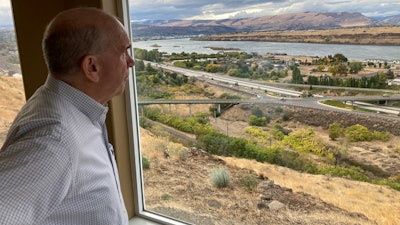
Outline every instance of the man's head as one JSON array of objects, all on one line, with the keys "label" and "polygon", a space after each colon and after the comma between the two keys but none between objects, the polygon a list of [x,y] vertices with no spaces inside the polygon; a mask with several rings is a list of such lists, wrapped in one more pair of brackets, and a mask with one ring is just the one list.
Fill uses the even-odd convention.
[{"label": "man's head", "polygon": [[85,93],[99,102],[104,104],[114,96],[123,92],[129,74],[128,69],[134,65],[134,62],[128,53],[131,43],[128,36],[121,23],[115,18],[99,10],[91,8],[77,8],[64,11],[57,15],[48,26],[44,35],[42,46],[45,60],[51,75],[66,82]]}]

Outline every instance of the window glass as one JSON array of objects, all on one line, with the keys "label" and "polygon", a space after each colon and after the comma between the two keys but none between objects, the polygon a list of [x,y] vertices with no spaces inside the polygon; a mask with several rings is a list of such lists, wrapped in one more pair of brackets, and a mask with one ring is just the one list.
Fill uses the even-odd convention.
[{"label": "window glass", "polygon": [[394,224],[399,221],[400,199],[400,135],[399,129],[400,96],[400,37],[396,3],[384,5],[377,1],[343,3],[324,1],[316,8],[305,1],[227,1],[129,1],[135,62],[135,80],[139,118],[144,211],[196,224],[375,224]]},{"label": "window glass", "polygon": [[25,97],[23,87],[22,76],[20,67],[18,51],[15,34],[10,5],[9,1],[3,1],[0,5],[1,14],[0,31],[0,116],[0,146],[4,145],[3,144],[9,128],[13,120],[25,101]]}]

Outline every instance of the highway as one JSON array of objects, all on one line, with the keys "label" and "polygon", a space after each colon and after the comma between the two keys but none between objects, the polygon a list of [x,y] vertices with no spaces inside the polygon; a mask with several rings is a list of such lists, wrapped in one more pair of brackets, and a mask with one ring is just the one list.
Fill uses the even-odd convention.
[{"label": "highway", "polygon": [[[211,83],[223,83],[218,85],[220,85],[232,88],[232,89],[241,90],[245,87],[254,91],[250,92],[256,97],[252,99],[227,99],[193,100],[139,100],[138,104],[195,104],[242,103],[261,103],[278,104],[332,111],[350,111],[354,113],[373,115],[380,117],[389,117],[386,115],[392,115],[391,118],[399,119],[400,109],[392,107],[370,104],[360,101],[384,101],[388,100],[395,101],[400,101],[400,94],[384,95],[345,96],[336,97],[328,96],[318,96],[306,98],[300,98],[301,92],[296,91],[280,87],[276,84],[264,83],[247,79],[235,78],[202,71],[196,71],[162,64],[145,61],[145,64],[150,63],[153,67],[157,67],[172,71],[189,77],[193,77]],[[356,106],[379,112],[375,114],[349,110],[330,106],[320,103],[321,102],[326,100],[339,101]],[[284,97],[279,97],[266,94],[267,93],[274,93]],[[375,89],[370,89],[370,91],[378,91]],[[392,90],[383,90],[389,92]],[[392,116],[396,114],[396,118]]]},{"label": "highway", "polygon": [[271,85],[268,85],[254,81],[237,78],[219,75],[202,71],[196,71],[182,68],[178,67],[170,66],[163,64],[156,63],[145,61],[145,64],[150,63],[153,67],[157,67],[176,72],[184,75],[190,77],[194,77],[198,79],[207,79],[215,81],[223,82],[228,84],[257,89],[262,91],[266,91],[293,97],[299,97],[302,93],[300,92],[282,88],[275,87]]}]

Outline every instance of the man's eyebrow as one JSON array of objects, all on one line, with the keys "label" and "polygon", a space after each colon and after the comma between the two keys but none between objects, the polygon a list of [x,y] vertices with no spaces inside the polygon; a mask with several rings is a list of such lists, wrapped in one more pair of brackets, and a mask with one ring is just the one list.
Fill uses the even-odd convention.
[{"label": "man's eyebrow", "polygon": [[132,48],[132,44],[131,43],[127,45],[126,45],[124,49],[123,48],[124,51],[129,49]]}]

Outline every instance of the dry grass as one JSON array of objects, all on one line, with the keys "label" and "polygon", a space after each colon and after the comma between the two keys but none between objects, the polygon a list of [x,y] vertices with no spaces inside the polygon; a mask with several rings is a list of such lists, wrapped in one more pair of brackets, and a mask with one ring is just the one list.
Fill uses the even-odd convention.
[{"label": "dry grass", "polygon": [[[168,145],[168,141],[161,137],[157,137],[145,130],[141,129],[142,147],[142,152],[145,157],[149,158],[151,163],[150,169],[144,171],[146,205],[148,209],[200,224],[376,224],[352,213],[347,213],[322,202],[318,199],[324,197],[325,193],[337,189],[340,185],[355,193],[359,190],[363,191],[358,185],[350,183],[346,184],[345,180],[303,174],[281,167],[260,163],[250,160],[217,157],[206,155],[197,155],[186,154],[187,158],[181,156],[185,149],[179,146],[180,151],[174,151],[174,145]],[[257,176],[261,174],[275,181],[275,183],[285,188],[274,194],[274,198],[282,200],[289,199],[285,210],[273,211],[265,209],[260,209],[256,206],[260,200],[259,188],[255,191],[247,191],[237,178],[245,175]],[[227,168],[231,174],[233,179],[232,184],[227,188],[220,189],[212,186],[208,175],[212,169],[221,166]],[[167,145],[172,158],[164,158],[163,151]],[[336,196],[349,198],[342,201],[346,204],[352,204],[352,196]],[[351,209],[350,212],[363,213],[361,209]],[[308,193],[317,198],[307,196],[301,193]],[[259,186],[263,180],[258,180]],[[286,189],[291,187],[293,192]],[[320,190],[324,190],[321,195]]]},{"label": "dry grass", "polygon": [[391,225],[400,224],[400,193],[394,189],[362,182],[352,181],[347,179],[320,175],[313,175],[301,173],[285,168],[264,163],[260,163],[249,160],[233,158],[224,158],[227,164],[241,168],[251,168],[258,173],[263,174],[273,180],[280,185],[292,189],[296,192],[303,192],[319,198],[338,207],[348,211],[361,213],[381,225]]},{"label": "dry grass", "polygon": [[17,78],[6,76],[0,75],[0,133],[0,146],[3,144],[6,134],[13,120],[22,106],[25,102],[25,95],[23,91],[23,85],[22,78]]},{"label": "dry grass", "polygon": [[[400,193],[387,187],[361,182],[353,181],[346,179],[320,175],[313,175],[300,173],[287,168],[277,166],[264,163],[259,163],[252,160],[239,159],[235,158],[223,158],[227,165],[233,168],[243,168],[253,170],[258,174],[262,174],[267,177],[275,181],[280,186],[292,189],[295,193],[307,193],[326,202],[345,210],[366,215],[370,219],[380,225],[393,225],[400,224],[400,217],[398,213],[400,209]],[[234,107],[221,118],[210,120],[223,134],[228,129],[229,135],[234,136],[243,136],[242,128],[247,126],[246,118],[250,115],[238,107]],[[142,135],[144,145],[142,149],[145,156],[149,157],[158,162],[156,167],[171,170],[170,165],[163,157],[162,151],[156,147],[149,147],[152,145],[160,146],[156,140],[159,138],[154,136],[146,130],[141,131],[147,135]],[[386,161],[391,160],[389,155],[394,153],[396,149],[387,146],[398,146],[400,142],[400,137],[391,137],[391,143],[377,142],[361,144],[362,145],[368,144],[370,148],[377,148],[382,149],[382,154],[380,159],[376,160],[376,154],[365,154],[364,160]],[[321,214],[315,211],[312,215],[306,215],[310,223],[317,218],[323,217],[332,219],[332,221],[337,221],[338,214],[326,212]],[[305,217],[295,212],[286,212],[286,215],[280,214],[275,218],[280,218],[281,216],[294,223],[298,217]],[[241,198],[252,199],[252,197],[247,195],[246,191],[242,190],[241,192],[231,192],[232,196],[228,198],[240,201]],[[205,206],[189,206],[182,203],[175,202],[172,204],[182,210],[194,209],[198,207],[208,208]],[[321,134],[321,139],[326,142],[330,140],[326,131],[319,127],[315,127],[316,133]],[[160,202],[159,197],[156,200],[152,197],[148,197],[154,200],[150,202],[154,208],[165,206],[172,202]],[[149,196],[160,196],[165,188],[160,187],[158,191],[156,187],[149,189]],[[195,186],[200,186],[208,182],[203,175],[199,175]],[[292,129],[304,128],[306,126],[299,123],[285,124]],[[176,110],[181,112],[187,110],[187,106],[179,106]],[[167,146],[168,140],[160,138],[163,143],[161,146]],[[174,186],[169,182],[162,184],[166,186]],[[180,156],[172,156],[174,160],[179,160]],[[150,142],[145,141],[148,136],[152,137]],[[348,146],[350,150],[361,148]],[[348,221],[342,224],[355,224]],[[222,203],[229,206],[229,201]],[[154,174],[150,175],[150,172],[147,176],[157,176]],[[205,186],[201,187],[206,189],[211,187]],[[170,172],[169,175],[173,176],[174,172]],[[188,173],[180,171],[179,173],[183,174]],[[354,153],[361,155],[359,151]],[[225,212],[217,211],[222,214]],[[230,121],[224,120],[230,118]],[[205,109],[197,109],[201,111]],[[366,150],[369,148],[362,148]]]},{"label": "dry grass", "polygon": [[[144,175],[145,183],[146,204],[148,208],[175,216],[189,217],[197,219],[196,224],[260,224],[374,224],[356,216],[337,211],[320,203],[315,199],[320,199],[326,202],[345,210],[363,214],[380,225],[393,225],[400,224],[400,194],[390,188],[328,176],[303,174],[289,169],[251,160],[231,158],[222,158],[223,161],[213,157],[189,157],[187,148],[180,144],[171,142],[165,138],[155,136],[147,130],[141,129],[141,141],[143,155],[151,160],[150,170],[146,170]],[[236,178],[228,189],[220,189],[213,187],[209,181],[208,175],[211,169],[221,165],[226,167],[234,177],[252,170],[273,180],[282,187],[291,188],[293,192],[282,192],[288,196],[293,196],[301,200],[304,206],[306,200],[319,206],[307,212],[299,210],[285,209],[278,212],[273,212],[257,209],[257,203],[260,193],[248,191],[242,187]],[[8,127],[24,102],[22,79],[0,76],[0,142]],[[247,125],[243,121],[247,116],[235,108],[237,114],[242,113],[242,118],[235,121],[214,120],[223,130],[229,122],[230,135],[241,135],[239,128]],[[187,106],[181,105],[172,110],[188,113]],[[197,108],[192,109],[192,113],[203,112],[205,107]],[[215,92],[217,96],[222,92],[209,86],[209,91]],[[313,199],[305,198],[301,193],[306,193],[317,198]],[[163,152],[167,149],[171,157],[166,159]],[[399,146],[395,142],[392,146]],[[300,126],[300,124],[290,126]]]}]

